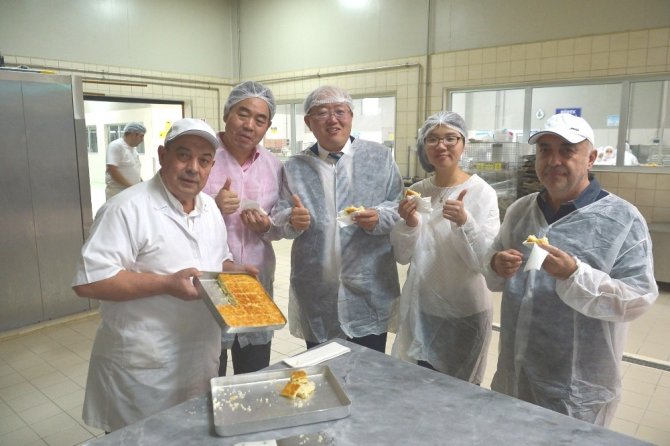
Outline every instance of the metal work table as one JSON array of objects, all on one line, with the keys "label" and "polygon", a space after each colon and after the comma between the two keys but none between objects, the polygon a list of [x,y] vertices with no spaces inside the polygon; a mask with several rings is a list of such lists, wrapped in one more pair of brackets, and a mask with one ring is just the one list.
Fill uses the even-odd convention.
[{"label": "metal work table", "polygon": [[[338,420],[231,437],[218,437],[214,430],[211,396],[205,395],[192,399],[144,420],[87,443],[92,446],[113,445],[234,445],[239,442],[265,440],[323,431],[335,439],[336,445],[430,445],[441,444],[460,445],[527,444],[631,445],[648,444],[641,441],[610,430],[588,424],[542,408],[391,357],[354,344],[337,340],[351,348],[351,352],[323,363],[329,366],[351,400],[351,408],[349,417]],[[282,362],[269,367],[273,369],[286,367]]]}]

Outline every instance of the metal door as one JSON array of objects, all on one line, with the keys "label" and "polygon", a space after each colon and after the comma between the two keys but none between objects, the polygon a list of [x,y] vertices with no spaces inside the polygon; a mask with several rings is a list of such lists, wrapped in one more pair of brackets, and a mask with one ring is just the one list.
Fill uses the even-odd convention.
[{"label": "metal door", "polygon": [[77,297],[71,289],[70,284],[79,252],[84,238],[82,202],[88,198],[88,206],[90,210],[90,197],[82,194],[81,161],[87,159],[78,155],[84,135],[78,135],[84,127],[75,121],[72,78],[65,76],[53,76],[24,73],[0,73],[0,145],[3,161],[0,165],[0,193],[2,244],[0,255],[0,331],[14,328],[87,310],[91,307],[89,301]]}]

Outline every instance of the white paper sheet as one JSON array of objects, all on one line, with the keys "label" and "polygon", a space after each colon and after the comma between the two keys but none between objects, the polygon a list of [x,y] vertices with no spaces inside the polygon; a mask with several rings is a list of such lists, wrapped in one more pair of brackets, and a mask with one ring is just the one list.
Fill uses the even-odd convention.
[{"label": "white paper sheet", "polygon": [[292,367],[306,367],[318,364],[322,362],[336,357],[346,353],[350,352],[350,348],[334,342],[332,342],[327,344],[313,348],[305,352],[292,357],[283,359],[283,362]]}]

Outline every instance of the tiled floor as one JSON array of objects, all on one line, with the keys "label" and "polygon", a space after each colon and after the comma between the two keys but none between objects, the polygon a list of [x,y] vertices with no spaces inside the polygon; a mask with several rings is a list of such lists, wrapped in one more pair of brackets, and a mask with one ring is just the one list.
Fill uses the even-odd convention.
[{"label": "tiled floor", "polygon": [[[90,349],[99,318],[96,313],[71,318],[39,327],[30,327],[20,332],[0,334],[0,445],[58,445],[67,446],[76,445],[103,433],[84,424],[80,418]],[[661,445],[670,445],[670,373],[626,363],[623,370],[623,397],[611,429]],[[631,324],[626,349],[628,353],[670,360],[670,288],[664,287],[662,294],[652,310]],[[278,261],[275,285],[275,299],[286,314],[288,300],[288,289],[290,242],[282,241],[275,244]],[[305,350],[303,341],[292,337],[286,328],[277,332],[272,345],[271,363]],[[494,332],[489,355],[485,386],[489,385],[496,363],[498,335]],[[401,280],[405,275],[405,268],[401,268]],[[391,351],[392,335],[387,350]]]}]

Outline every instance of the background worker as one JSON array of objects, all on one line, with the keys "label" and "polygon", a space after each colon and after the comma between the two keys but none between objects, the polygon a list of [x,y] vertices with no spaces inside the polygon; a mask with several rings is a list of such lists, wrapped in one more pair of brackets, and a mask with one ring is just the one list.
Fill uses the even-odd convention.
[{"label": "background worker", "polygon": [[105,191],[107,200],[108,199],[129,187],[142,181],[141,176],[141,165],[139,155],[136,148],[143,142],[146,129],[140,122],[131,122],[124,127],[123,136],[111,142],[108,146],[106,153],[106,172],[105,179],[106,187]]}]

